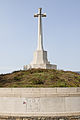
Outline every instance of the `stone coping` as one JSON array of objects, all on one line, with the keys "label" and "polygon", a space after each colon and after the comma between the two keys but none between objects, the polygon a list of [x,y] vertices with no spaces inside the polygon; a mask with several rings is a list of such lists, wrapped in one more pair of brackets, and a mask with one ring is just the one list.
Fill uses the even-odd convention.
[{"label": "stone coping", "polygon": [[31,97],[29,96],[34,97],[44,97],[45,95],[45,97],[60,96],[80,96],[80,87],[74,87],[76,88],[72,87],[68,88],[69,87],[63,88],[59,88],[55,87],[57,88],[0,88],[0,97]]},{"label": "stone coping", "polygon": [[35,117],[33,116],[37,117],[41,116],[40,117],[42,116],[45,117],[43,116],[48,117],[57,117],[60,116],[58,117],[63,116],[80,116],[80,112],[71,112],[67,113],[69,112],[65,112],[61,113],[63,112],[59,113],[48,112],[44,113],[46,112],[38,112],[40,113],[36,112],[32,113],[28,112],[30,113],[0,113],[0,116],[8,116],[21,117]]}]

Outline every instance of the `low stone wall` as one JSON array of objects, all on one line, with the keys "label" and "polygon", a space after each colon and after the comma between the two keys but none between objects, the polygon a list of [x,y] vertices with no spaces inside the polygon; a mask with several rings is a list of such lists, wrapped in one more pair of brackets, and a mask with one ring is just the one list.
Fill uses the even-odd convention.
[{"label": "low stone wall", "polygon": [[7,117],[6,119],[10,119],[19,120],[20,119],[29,120],[27,119],[31,120],[35,119],[36,120],[40,119],[44,120],[63,119],[72,119],[72,118],[76,119],[80,119],[80,88],[0,88],[0,115],[2,118]]}]

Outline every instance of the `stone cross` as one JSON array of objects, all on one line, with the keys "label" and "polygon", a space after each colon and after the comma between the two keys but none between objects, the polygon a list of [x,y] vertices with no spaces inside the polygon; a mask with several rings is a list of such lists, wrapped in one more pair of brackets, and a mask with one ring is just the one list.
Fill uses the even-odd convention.
[{"label": "stone cross", "polygon": [[29,65],[24,66],[24,70],[33,69],[31,68],[36,68],[39,69],[37,68],[46,69],[57,69],[57,65],[51,64],[50,63],[48,60],[47,55],[47,50],[46,52],[43,48],[43,41],[42,28],[42,17],[46,17],[46,14],[42,14],[42,8],[39,8],[38,11],[38,13],[34,15],[34,17],[38,17],[38,45],[37,49],[34,53],[33,60]]},{"label": "stone cross", "polygon": [[41,12],[42,8],[39,8],[38,10],[38,14],[35,14],[34,17],[38,17],[38,45],[37,50],[43,50],[41,51],[45,50],[43,48],[43,40],[42,27],[42,19],[40,18],[45,17],[46,17],[46,14],[42,14]]}]

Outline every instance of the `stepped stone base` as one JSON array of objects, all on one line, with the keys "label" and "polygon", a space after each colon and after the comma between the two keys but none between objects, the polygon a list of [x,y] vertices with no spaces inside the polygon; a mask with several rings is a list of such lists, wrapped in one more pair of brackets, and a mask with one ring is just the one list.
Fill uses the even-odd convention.
[{"label": "stepped stone base", "polygon": [[57,69],[57,65],[49,64],[32,64],[28,65],[25,65],[23,69],[26,70],[34,68],[38,69],[36,68],[47,69]]},{"label": "stepped stone base", "polygon": [[57,69],[57,65],[51,64],[50,63],[47,58],[47,51],[44,51],[38,50],[34,52],[34,55],[33,60],[31,64],[27,65],[24,66],[23,69],[26,70],[33,68],[37,68],[36,69],[38,68],[45,69]]}]

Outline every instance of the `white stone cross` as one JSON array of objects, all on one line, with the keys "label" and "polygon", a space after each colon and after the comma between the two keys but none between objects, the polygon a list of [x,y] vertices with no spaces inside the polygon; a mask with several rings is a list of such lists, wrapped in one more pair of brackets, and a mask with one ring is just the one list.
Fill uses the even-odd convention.
[{"label": "white stone cross", "polygon": [[38,45],[37,49],[34,53],[33,60],[29,65],[24,66],[24,70],[26,70],[34,68],[48,69],[57,69],[57,65],[51,64],[50,63],[48,60],[47,55],[47,50],[46,52],[43,48],[43,40],[42,27],[42,17],[46,17],[46,16],[45,12],[43,15],[42,12],[42,8],[39,8],[38,10],[38,14],[35,14],[34,17],[38,17]]},{"label": "white stone cross", "polygon": [[46,14],[42,14],[41,12],[42,8],[39,8],[38,10],[38,14],[35,14],[34,17],[38,17],[38,45],[37,50],[43,50],[41,51],[45,50],[43,48],[43,40],[42,27],[42,19],[40,18],[45,17],[46,17]]}]

